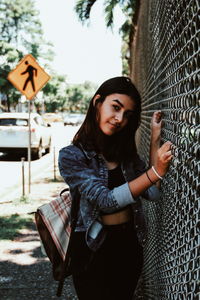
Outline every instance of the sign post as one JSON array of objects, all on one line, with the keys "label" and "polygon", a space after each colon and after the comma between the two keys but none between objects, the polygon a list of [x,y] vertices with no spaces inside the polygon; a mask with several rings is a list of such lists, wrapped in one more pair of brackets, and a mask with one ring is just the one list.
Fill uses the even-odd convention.
[{"label": "sign post", "polygon": [[28,103],[28,113],[29,117],[28,124],[29,129],[28,142],[28,154],[27,152],[28,156],[28,192],[30,195],[31,191],[31,122],[30,118],[31,110],[31,105],[30,101]]},{"label": "sign post", "polygon": [[36,61],[34,57],[30,54],[28,54],[19,62],[15,69],[8,74],[8,79],[22,94],[26,96],[26,99],[30,101],[28,101],[28,108],[29,120],[28,124],[29,128],[28,149],[28,187],[29,195],[31,190],[31,104],[30,102],[48,81],[50,77],[44,70]]}]

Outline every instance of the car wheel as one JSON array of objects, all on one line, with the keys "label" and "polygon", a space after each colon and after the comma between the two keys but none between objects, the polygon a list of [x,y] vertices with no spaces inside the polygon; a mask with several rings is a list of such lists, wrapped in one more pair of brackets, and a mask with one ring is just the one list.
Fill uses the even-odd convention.
[{"label": "car wheel", "polygon": [[38,147],[36,152],[34,153],[33,154],[33,159],[40,159],[41,158],[43,154],[43,149],[41,141]]},{"label": "car wheel", "polygon": [[51,138],[49,141],[48,147],[46,149],[46,153],[49,153],[51,148]]}]

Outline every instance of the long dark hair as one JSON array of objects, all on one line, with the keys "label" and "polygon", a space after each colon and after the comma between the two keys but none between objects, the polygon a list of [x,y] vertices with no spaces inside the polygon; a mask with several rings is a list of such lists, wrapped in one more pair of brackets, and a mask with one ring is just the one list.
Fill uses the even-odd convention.
[{"label": "long dark hair", "polygon": [[[101,153],[109,161],[114,161],[119,162],[123,160],[132,158],[136,155],[137,151],[135,141],[135,133],[138,128],[140,123],[141,107],[141,98],[139,93],[130,78],[124,76],[112,78],[104,82],[98,89],[95,94],[92,98],[84,121],[82,125],[74,137],[73,144],[78,146],[80,143],[85,149],[90,150],[94,150],[98,153]],[[132,116],[128,119],[128,123],[123,129],[116,133],[110,136],[106,135],[100,130],[97,118],[98,112],[98,104],[103,103],[106,97],[115,93],[124,94],[128,96],[133,100],[134,104],[134,112]],[[93,101],[96,95],[100,95],[100,99],[99,97],[94,104]]]}]

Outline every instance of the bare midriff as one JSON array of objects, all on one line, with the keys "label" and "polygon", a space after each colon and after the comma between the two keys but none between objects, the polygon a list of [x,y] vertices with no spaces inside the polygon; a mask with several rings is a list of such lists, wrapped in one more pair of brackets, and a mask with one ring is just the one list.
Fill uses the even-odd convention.
[{"label": "bare midriff", "polygon": [[104,225],[116,225],[125,223],[130,221],[132,217],[132,215],[130,207],[128,207],[124,209],[118,212],[117,212],[110,214],[103,215],[101,216],[101,220]]}]

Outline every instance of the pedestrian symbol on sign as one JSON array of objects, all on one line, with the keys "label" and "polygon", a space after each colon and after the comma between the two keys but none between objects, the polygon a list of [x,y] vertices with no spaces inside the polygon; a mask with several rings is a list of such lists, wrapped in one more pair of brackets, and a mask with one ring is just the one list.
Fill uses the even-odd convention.
[{"label": "pedestrian symbol on sign", "polygon": [[27,73],[29,74],[28,77],[25,82],[23,87],[23,91],[25,90],[29,81],[30,81],[31,85],[32,83],[32,88],[35,93],[34,75],[36,78],[37,74],[37,69],[35,68],[31,65],[30,66],[28,61],[25,61],[25,64],[28,65],[28,66],[25,71],[20,74],[23,75]]},{"label": "pedestrian symbol on sign", "polygon": [[45,71],[37,62],[34,57],[30,54],[28,54],[19,62],[15,69],[11,71],[8,75],[8,79],[22,94],[26,96],[27,99],[32,100],[38,92],[39,91],[39,89],[40,91],[50,78],[50,77]]}]

